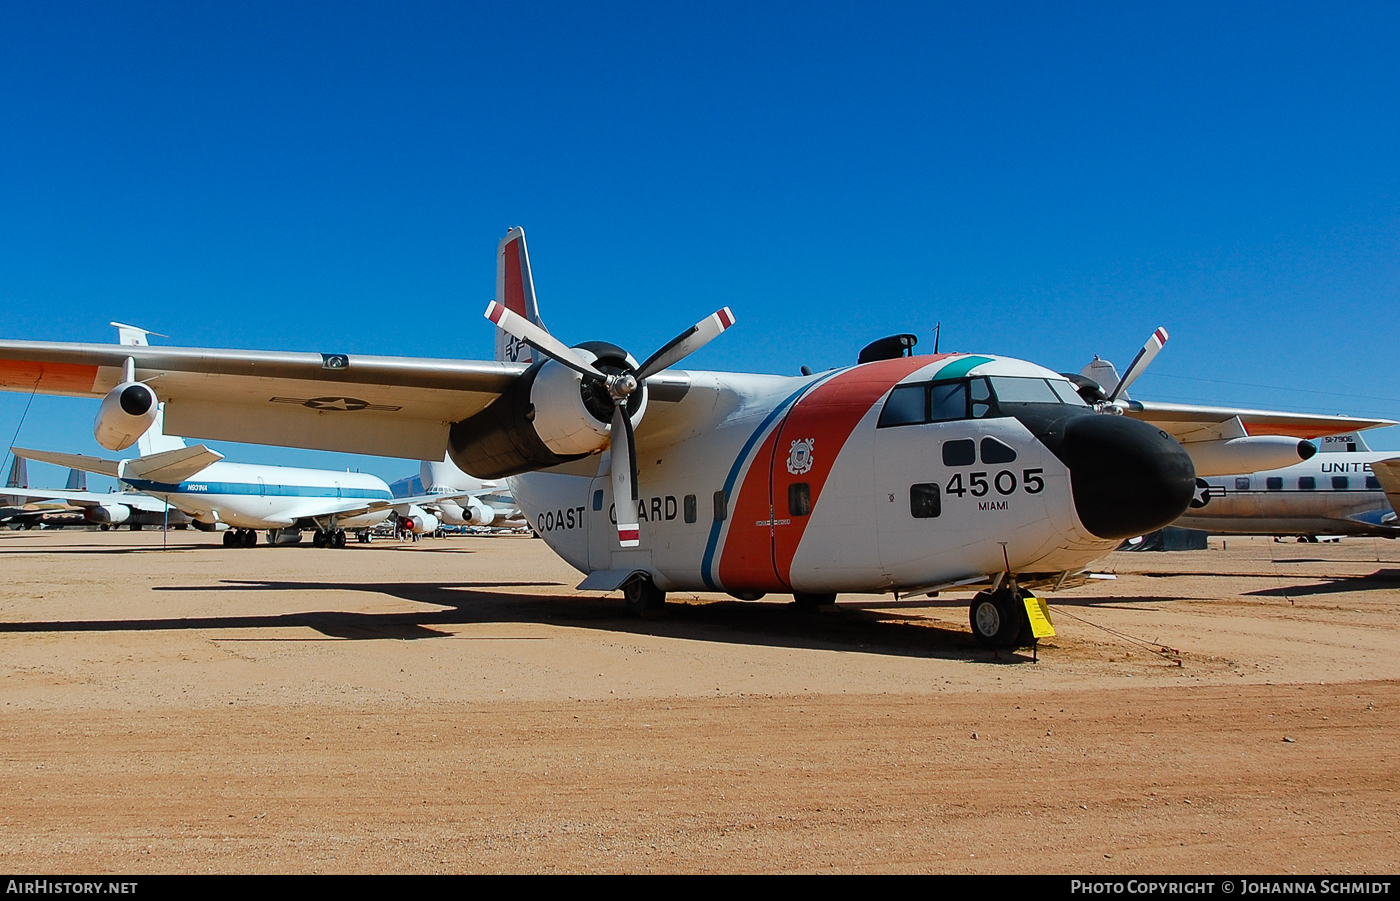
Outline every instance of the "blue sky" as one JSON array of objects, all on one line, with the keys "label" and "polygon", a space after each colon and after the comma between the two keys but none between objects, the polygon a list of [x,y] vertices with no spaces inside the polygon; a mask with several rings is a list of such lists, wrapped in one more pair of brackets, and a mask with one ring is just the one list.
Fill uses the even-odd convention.
[{"label": "blue sky", "polygon": [[[488,359],[493,339],[481,313],[494,291],[494,245],[510,225],[526,226],[545,320],[563,340],[611,339],[642,356],[721,304],[733,307],[739,325],[687,362],[691,367],[779,372],[850,364],[862,345],[885,334],[943,326],[943,349],[1001,353],[1076,371],[1096,352],[1124,364],[1159,324],[1173,339],[1133,392],[1141,398],[1400,417],[1395,321],[1400,273],[1400,6],[1378,4],[722,4],[609,4],[51,3],[0,7],[0,336],[19,339],[111,341],[113,318],[168,334],[167,344]],[[90,427],[97,400],[0,397],[0,440],[36,447],[98,453]],[[373,470],[391,480],[415,470],[410,462],[218,444],[233,460]],[[1394,428],[1371,439],[1374,447],[1400,448]]]}]

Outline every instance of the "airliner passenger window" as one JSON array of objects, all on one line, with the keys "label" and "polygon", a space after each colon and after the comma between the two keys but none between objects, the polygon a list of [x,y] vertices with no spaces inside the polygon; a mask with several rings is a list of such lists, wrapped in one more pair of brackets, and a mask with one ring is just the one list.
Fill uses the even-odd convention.
[{"label": "airliner passenger window", "polygon": [[891,393],[881,413],[877,426],[879,428],[922,423],[927,422],[927,384],[897,386]]},{"label": "airliner passenger window", "polygon": [[1349,478],[1346,476],[1334,476],[1331,480],[1332,488],[1335,490],[1347,490],[1349,487]]},{"label": "airliner passenger window", "polygon": [[1238,490],[1245,491],[1249,490],[1251,486],[1249,477],[1235,477],[1235,489]]},{"label": "airliner passenger window", "polygon": [[1314,477],[1310,476],[1307,476],[1298,478],[1298,488],[1301,490],[1315,490],[1316,486],[1316,481]]},{"label": "airliner passenger window", "polygon": [[937,422],[962,419],[967,417],[967,389],[965,381],[944,383],[936,383],[931,386],[930,395],[930,421]]},{"label": "airliner passenger window", "polygon": [[1282,490],[1283,486],[1283,479],[1280,477],[1268,477],[1266,480],[1266,489],[1272,491]]},{"label": "airliner passenger window", "polygon": [[1366,476],[1366,488],[1369,490],[1379,490],[1381,487],[1379,480],[1373,476]]}]

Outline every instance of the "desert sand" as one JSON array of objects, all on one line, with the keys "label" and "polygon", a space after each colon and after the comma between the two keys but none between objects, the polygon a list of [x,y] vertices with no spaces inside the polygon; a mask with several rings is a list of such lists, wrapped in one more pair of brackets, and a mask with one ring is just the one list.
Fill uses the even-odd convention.
[{"label": "desert sand", "polygon": [[804,615],[777,598],[742,603],[721,595],[677,595],[654,617],[625,618],[619,597],[575,592],[580,577],[538,541],[522,537],[454,538],[362,546],[225,549],[208,533],[0,532],[1,859],[6,870],[39,874],[599,872],[1270,873],[1365,874],[1395,871],[1400,820],[1400,545],[1375,538],[1309,545],[1237,538],[1185,553],[1113,553],[1098,569],[1118,576],[1048,596],[1058,635],[1031,652],[993,654],[976,646],[968,629],[967,592],[895,602],[891,597],[843,595],[836,611]]}]

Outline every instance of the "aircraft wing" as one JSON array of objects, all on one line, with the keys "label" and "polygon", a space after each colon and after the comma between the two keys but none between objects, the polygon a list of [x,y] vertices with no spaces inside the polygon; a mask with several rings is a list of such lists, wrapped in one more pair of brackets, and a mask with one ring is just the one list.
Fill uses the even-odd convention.
[{"label": "aircraft wing", "polygon": [[1151,402],[1133,400],[1126,403],[1125,415],[1153,424],[1180,440],[1206,437],[1203,433],[1216,433],[1237,417],[1248,436],[1273,435],[1309,439],[1345,433],[1351,431],[1395,425],[1395,420],[1371,419],[1334,415],[1318,415],[1248,409]]},{"label": "aircraft wing", "polygon": [[6,488],[10,496],[35,498],[37,503],[49,499],[67,506],[90,507],[103,505],[120,504],[136,510],[159,513],[165,511],[168,505],[156,498],[135,492],[91,492],[60,489],[24,489]]},{"label": "aircraft wing", "polygon": [[289,525],[301,520],[316,520],[331,516],[350,517],[372,512],[391,509],[405,511],[410,506],[416,504],[426,504],[435,499],[462,497],[474,493],[469,490],[445,494],[423,495],[414,497],[378,499],[370,500],[359,498],[312,500],[286,514],[286,520]]},{"label": "aircraft wing", "polygon": [[450,423],[465,419],[489,405],[525,371],[527,364],[331,354],[19,341],[0,341],[0,390],[101,398],[120,382],[125,359],[134,359],[136,379],[149,383],[165,404],[165,425],[171,433],[200,438],[420,459],[440,459],[446,447]]},{"label": "aircraft wing", "polygon": [[1400,457],[1371,463],[1372,472],[1380,483],[1389,501],[1393,511],[1400,515]]}]

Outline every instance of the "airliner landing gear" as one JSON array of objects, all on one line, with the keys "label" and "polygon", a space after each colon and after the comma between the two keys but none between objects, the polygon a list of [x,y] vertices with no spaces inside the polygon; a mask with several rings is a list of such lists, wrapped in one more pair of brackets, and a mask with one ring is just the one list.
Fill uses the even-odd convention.
[{"label": "airliner landing gear", "polygon": [[346,543],[346,535],[343,529],[322,530],[317,529],[313,537],[313,547],[345,548]]},{"label": "airliner landing gear", "polygon": [[625,608],[627,613],[634,616],[640,616],[647,611],[661,608],[665,602],[665,592],[658,589],[650,576],[643,575],[634,579],[623,586]]},{"label": "airliner landing gear", "polygon": [[228,530],[223,533],[223,543],[225,547],[252,547],[256,545],[257,541],[257,533],[253,530],[240,529],[236,530]]},{"label": "airliner landing gear", "polygon": [[1018,647],[1025,643],[1022,634],[1029,635],[1029,626],[1020,592],[1009,587],[1004,587],[993,591],[980,591],[973,597],[970,609],[970,620],[974,637],[985,647],[997,649]]}]

